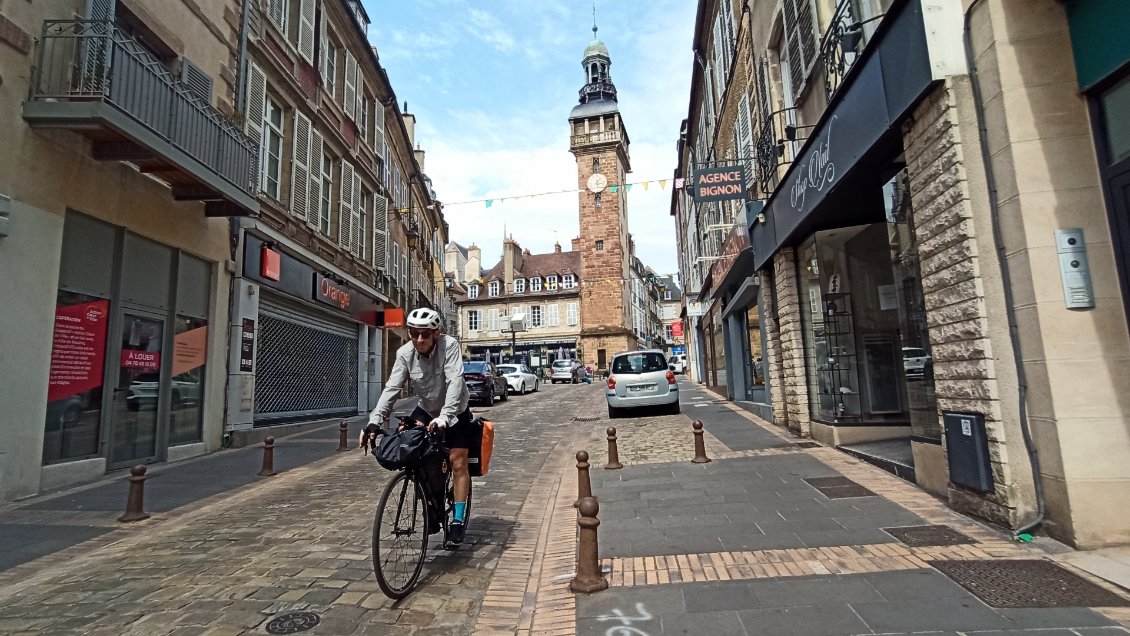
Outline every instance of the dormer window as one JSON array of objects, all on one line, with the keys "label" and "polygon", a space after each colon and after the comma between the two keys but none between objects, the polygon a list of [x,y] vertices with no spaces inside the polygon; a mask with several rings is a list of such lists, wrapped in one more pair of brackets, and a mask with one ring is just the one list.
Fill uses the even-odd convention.
[{"label": "dormer window", "polygon": [[530,292],[540,292],[542,285],[541,286],[542,280],[538,277],[533,277],[529,279],[530,287]]},{"label": "dormer window", "polygon": [[477,284],[473,284],[468,287],[468,298],[475,299],[479,297],[480,290],[480,286]]},{"label": "dormer window", "polygon": [[671,300],[672,298],[672,292],[670,291],[664,291],[664,300]]},{"label": "dormer window", "polygon": [[546,285],[547,291],[557,291],[558,287],[558,278],[555,274],[547,277],[546,281]]},{"label": "dormer window", "polygon": [[565,289],[572,289],[576,287],[576,280],[574,274],[563,274],[562,287]]},{"label": "dormer window", "polygon": [[493,281],[489,283],[488,290],[488,297],[497,297],[499,294],[500,285],[499,281]]},{"label": "dormer window", "polygon": [[514,284],[514,293],[520,294],[525,292],[525,283],[526,283],[525,279],[515,279]]}]

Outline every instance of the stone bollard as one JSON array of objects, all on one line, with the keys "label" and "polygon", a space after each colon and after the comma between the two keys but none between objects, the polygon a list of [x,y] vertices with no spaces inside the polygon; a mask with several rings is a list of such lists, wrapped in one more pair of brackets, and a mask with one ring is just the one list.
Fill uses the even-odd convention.
[{"label": "stone bollard", "polygon": [[343,420],[339,426],[339,446],[336,450],[336,452],[350,451],[348,443],[348,423]]},{"label": "stone bollard", "polygon": [[149,518],[150,514],[143,512],[144,484],[146,478],[147,467],[143,465],[135,465],[130,470],[129,485],[126,512],[116,520],[120,522],[130,522],[143,520]]},{"label": "stone bollard", "polygon": [[608,588],[608,581],[602,574],[599,561],[598,550],[597,528],[600,522],[597,517],[599,506],[597,500],[591,496],[582,499],[579,504],[580,515],[578,519],[579,533],[578,557],[576,574],[569,585],[570,591],[577,593],[590,593],[604,590]]},{"label": "stone bollard", "polygon": [[708,463],[713,461],[706,456],[703,437],[703,424],[701,420],[696,420],[693,422],[694,446],[695,456],[691,462],[697,464]]},{"label": "stone bollard", "polygon": [[590,466],[588,462],[589,456],[587,452],[583,450],[576,452],[578,476],[578,496],[573,505],[576,509],[582,499],[592,496],[589,475],[589,470]]},{"label": "stone bollard", "polygon": [[606,430],[608,443],[608,463],[603,467],[606,469],[620,469],[624,466],[619,462],[618,455],[616,428],[610,427]]},{"label": "stone bollard", "polygon": [[263,449],[264,449],[262,467],[261,471],[256,475],[260,476],[273,476],[277,474],[273,469],[273,454],[275,439],[272,435],[265,438]]}]

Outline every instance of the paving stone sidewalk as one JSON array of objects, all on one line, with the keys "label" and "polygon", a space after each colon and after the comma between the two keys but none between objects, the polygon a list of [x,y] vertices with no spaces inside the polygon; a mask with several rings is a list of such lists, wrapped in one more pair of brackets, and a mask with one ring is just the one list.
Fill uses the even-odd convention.
[{"label": "paving stone sidewalk", "polygon": [[[1125,607],[994,608],[932,566],[934,561],[1043,560],[1045,554],[1029,546],[1014,545],[1003,532],[951,511],[918,487],[830,448],[799,448],[794,438],[689,383],[683,383],[683,415],[602,422],[590,432],[592,490],[600,502],[600,555],[609,573],[610,590],[575,597],[576,634],[808,634],[819,635],[936,633],[1016,634],[1126,634],[1130,615]],[[897,528],[945,525],[959,544],[916,546],[899,541]],[[694,465],[690,418],[706,422],[709,464]],[[603,470],[606,425],[617,426],[622,470]],[[1126,593],[1084,574],[1116,603],[1130,604]]]}]

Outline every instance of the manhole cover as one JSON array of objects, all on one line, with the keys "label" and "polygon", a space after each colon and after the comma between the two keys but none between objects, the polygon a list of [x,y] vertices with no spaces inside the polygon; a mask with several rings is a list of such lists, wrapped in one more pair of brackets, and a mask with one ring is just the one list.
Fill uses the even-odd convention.
[{"label": "manhole cover", "polygon": [[319,624],[320,620],[320,615],[310,612],[298,611],[277,616],[268,622],[265,629],[270,634],[292,634],[309,630]]},{"label": "manhole cover", "polygon": [[598,421],[601,419],[598,417],[574,417],[573,420],[577,422],[593,422]]},{"label": "manhole cover", "polygon": [[805,442],[801,442],[793,444],[793,446],[801,448],[817,448],[821,446],[819,443],[807,441]]},{"label": "manhole cover", "polygon": [[845,477],[834,477],[805,478],[804,481],[830,499],[876,496],[873,492]]},{"label": "manhole cover", "polygon": [[975,540],[945,525],[926,525],[918,526],[881,528],[886,532],[902,543],[910,547],[947,546],[978,543]]},{"label": "manhole cover", "polygon": [[941,560],[928,563],[993,608],[1099,607],[1130,606],[1127,600],[1049,561],[1041,560]]}]

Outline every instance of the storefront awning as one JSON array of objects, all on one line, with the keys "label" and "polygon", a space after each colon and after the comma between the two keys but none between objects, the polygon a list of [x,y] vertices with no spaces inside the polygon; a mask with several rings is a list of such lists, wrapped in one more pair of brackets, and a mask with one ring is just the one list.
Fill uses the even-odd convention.
[{"label": "storefront awning", "polygon": [[[953,50],[961,51],[961,7],[942,7],[932,0],[906,0],[894,2],[862,54],[843,81],[797,157],[767,203],[762,222],[757,216],[751,219],[750,232],[757,270],[766,266],[778,250],[815,231],[883,220],[869,217],[884,208],[866,197],[880,198],[883,179],[878,170],[901,146],[900,122],[925,95],[933,82],[965,69],[956,69]],[[922,2],[931,3],[929,30],[923,16]]]}]

